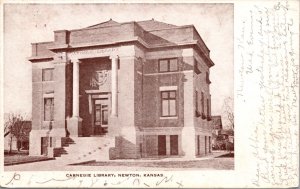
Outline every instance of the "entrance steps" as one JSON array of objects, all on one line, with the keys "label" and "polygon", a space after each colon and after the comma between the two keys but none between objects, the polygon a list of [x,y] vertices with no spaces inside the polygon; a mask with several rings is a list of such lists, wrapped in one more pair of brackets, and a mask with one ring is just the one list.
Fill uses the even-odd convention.
[{"label": "entrance steps", "polygon": [[70,164],[96,160],[97,161],[105,161],[109,160],[109,148],[114,147],[115,140],[114,137],[109,137],[111,136],[103,135],[105,136],[83,137],[68,137],[62,138],[62,147],[57,149],[55,149],[54,154],[57,160]]}]

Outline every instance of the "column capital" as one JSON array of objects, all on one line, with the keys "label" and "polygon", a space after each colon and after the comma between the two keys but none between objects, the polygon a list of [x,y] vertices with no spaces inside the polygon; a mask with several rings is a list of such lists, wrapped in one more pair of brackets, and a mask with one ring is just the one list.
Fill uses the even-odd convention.
[{"label": "column capital", "polygon": [[77,58],[73,58],[69,60],[71,61],[69,62],[74,63],[81,63],[81,61]]},{"label": "column capital", "polygon": [[117,55],[111,55],[110,54],[109,59],[119,59],[119,56]]}]

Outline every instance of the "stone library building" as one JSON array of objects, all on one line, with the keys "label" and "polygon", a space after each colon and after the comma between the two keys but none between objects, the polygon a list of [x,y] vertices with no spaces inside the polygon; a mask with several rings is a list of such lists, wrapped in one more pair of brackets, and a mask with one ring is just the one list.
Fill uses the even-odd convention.
[{"label": "stone library building", "polygon": [[[104,151],[109,159],[130,159],[172,157],[187,158],[195,158],[205,156],[211,153],[212,125],[211,116],[210,69],[214,64],[210,57],[210,51],[193,25],[178,26],[157,21],[153,19],[144,21],[119,23],[110,19],[109,21],[79,29],[54,31],[54,41],[48,42],[32,43],[32,54],[29,60],[32,65],[32,129],[30,133],[29,155],[57,156],[67,139],[78,140],[73,145],[78,147],[78,151],[102,140],[111,139],[111,144]],[[80,145],[80,137],[91,142]]]}]

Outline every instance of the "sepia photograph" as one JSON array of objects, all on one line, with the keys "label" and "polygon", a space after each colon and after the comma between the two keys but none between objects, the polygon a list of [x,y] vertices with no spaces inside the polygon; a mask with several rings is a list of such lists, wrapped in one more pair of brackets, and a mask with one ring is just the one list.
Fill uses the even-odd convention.
[{"label": "sepia photograph", "polygon": [[4,171],[11,171],[115,170],[180,170],[193,169],[230,170],[234,169],[234,120],[233,95],[233,4],[213,4],[4,4]]},{"label": "sepia photograph", "polygon": [[196,0],[142,0],[112,0],[67,0],[35,0],[29,1],[5,0],[0,3],[1,16],[0,39],[0,126],[0,144],[2,152],[0,160],[0,186],[6,188],[162,188],[299,188],[299,0],[264,0],[252,1],[226,0],[218,1]]}]

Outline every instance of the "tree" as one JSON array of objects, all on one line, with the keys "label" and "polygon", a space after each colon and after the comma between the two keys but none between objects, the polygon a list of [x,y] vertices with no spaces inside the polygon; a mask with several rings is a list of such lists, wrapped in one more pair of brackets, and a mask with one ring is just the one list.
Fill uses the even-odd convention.
[{"label": "tree", "polygon": [[227,120],[228,124],[228,126],[232,129],[234,129],[234,114],[233,103],[233,99],[230,97],[228,97],[224,99],[222,110],[223,110],[223,113]]},{"label": "tree", "polygon": [[24,116],[23,116],[20,114],[18,114],[10,113],[6,119],[5,121],[4,128],[4,136],[5,138],[8,134],[10,139],[9,144],[10,149],[9,152],[11,155],[12,149],[13,138],[14,136],[17,140],[18,146],[18,151],[19,151],[21,146],[19,145],[22,140],[26,137],[26,133],[25,122]]}]

